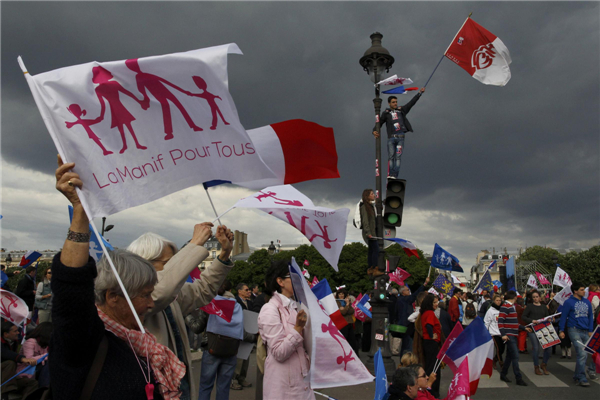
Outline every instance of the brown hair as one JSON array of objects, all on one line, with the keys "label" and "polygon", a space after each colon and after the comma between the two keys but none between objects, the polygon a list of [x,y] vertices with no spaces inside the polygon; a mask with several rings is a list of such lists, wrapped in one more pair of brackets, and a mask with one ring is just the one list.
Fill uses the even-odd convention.
[{"label": "brown hair", "polygon": [[415,354],[411,352],[407,352],[401,357],[400,364],[398,368],[403,367],[407,367],[414,364],[418,364],[418,358]]},{"label": "brown hair", "polygon": [[374,213],[373,207],[371,207],[371,202],[369,198],[370,194],[374,191],[371,189],[364,189],[362,195],[362,202],[368,214],[373,215]]}]

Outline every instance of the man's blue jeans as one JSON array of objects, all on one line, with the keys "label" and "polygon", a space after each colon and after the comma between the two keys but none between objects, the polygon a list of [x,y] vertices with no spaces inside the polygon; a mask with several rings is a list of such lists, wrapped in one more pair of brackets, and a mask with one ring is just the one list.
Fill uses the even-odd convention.
[{"label": "man's blue jeans", "polygon": [[388,152],[388,176],[399,178],[400,169],[401,165],[401,157],[404,150],[404,146],[405,134],[395,135],[389,138],[387,142]]},{"label": "man's blue jeans", "polygon": [[[539,353],[541,346],[537,337],[535,333],[529,331],[528,336],[530,341],[532,345],[532,357],[534,366],[539,366]],[[544,349],[542,363],[547,364],[551,355],[552,347],[547,347],[549,348]]]},{"label": "man's blue jeans", "polygon": [[509,336],[509,339],[506,343],[506,349],[507,353],[505,358],[503,367],[501,373],[502,376],[506,376],[512,362],[513,367],[513,371],[515,375],[516,380],[518,381],[522,380],[522,376],[520,372],[519,366],[519,362],[518,339],[516,336]]},{"label": "man's blue jeans", "polygon": [[584,349],[584,345],[589,338],[588,331],[570,327],[568,330],[568,334],[573,346],[575,347],[576,357],[576,366],[574,376],[573,378],[578,381],[587,382],[585,370],[588,353]]},{"label": "man's blue jeans", "polygon": [[227,357],[217,357],[212,355],[205,351],[202,355],[200,385],[198,400],[210,400],[213,387],[216,379],[217,390],[216,393],[216,400],[229,400],[229,395],[230,387],[235,371],[237,360],[237,356]]}]

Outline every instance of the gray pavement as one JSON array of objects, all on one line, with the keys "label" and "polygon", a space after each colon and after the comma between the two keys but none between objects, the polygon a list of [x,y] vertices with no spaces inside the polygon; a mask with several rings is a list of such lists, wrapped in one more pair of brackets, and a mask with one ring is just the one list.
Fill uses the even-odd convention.
[{"label": "gray pavement", "polygon": [[[500,375],[498,371],[494,371],[492,377],[482,376],[477,393],[471,398],[486,400],[518,400],[522,399],[533,400],[600,400],[600,378],[595,381],[590,381],[591,386],[587,388],[577,386],[573,383],[572,378],[575,367],[575,359],[560,359],[560,349],[557,349],[557,355],[553,355],[549,361],[548,368],[551,374],[547,376],[541,376],[535,375],[531,354],[520,354],[520,367],[524,380],[528,383],[527,387],[516,386],[512,368],[507,376],[514,382],[508,384],[500,380]],[[323,389],[317,389],[317,391],[339,400],[372,400],[375,388],[374,382],[360,385]],[[256,366],[255,353],[251,353],[248,381],[254,386],[238,391],[230,390],[230,400],[255,400]],[[448,367],[441,371],[441,384],[440,391],[444,398],[453,374]],[[195,364],[194,372],[199,381],[200,363],[198,360]],[[361,359],[366,362],[366,355],[361,352]],[[394,361],[398,364],[398,357],[394,357]],[[326,397],[316,396],[317,400]],[[215,398],[215,391],[211,399]]]}]

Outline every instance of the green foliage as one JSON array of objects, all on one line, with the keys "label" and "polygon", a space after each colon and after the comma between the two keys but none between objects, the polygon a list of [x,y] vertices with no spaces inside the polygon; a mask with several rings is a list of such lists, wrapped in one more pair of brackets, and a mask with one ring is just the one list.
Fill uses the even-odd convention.
[{"label": "green foliage", "polygon": [[[560,255],[558,251],[550,248],[546,248],[541,246],[532,246],[534,247],[527,248],[527,250],[520,255],[520,260],[531,261],[535,261],[539,262],[543,266],[551,272],[554,273],[556,269],[555,263],[563,265],[563,256]],[[558,261],[554,261],[553,257],[558,257]]]}]

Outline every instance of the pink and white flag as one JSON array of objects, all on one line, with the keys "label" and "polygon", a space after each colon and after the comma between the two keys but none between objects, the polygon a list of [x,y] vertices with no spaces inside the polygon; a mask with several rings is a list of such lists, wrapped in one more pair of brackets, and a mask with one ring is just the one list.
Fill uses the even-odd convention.
[{"label": "pink and white flag", "polygon": [[559,304],[563,305],[566,300],[570,297],[572,296],[571,286],[565,286],[560,292],[555,295],[554,300],[556,300]]},{"label": "pink and white flag", "polygon": [[392,282],[394,282],[401,286],[405,286],[404,282],[407,278],[411,276],[411,274],[404,270],[400,268],[397,268],[394,272],[389,274],[390,280]]},{"label": "pink and white flag", "polygon": [[310,265],[308,260],[305,259],[303,264],[305,265],[303,266],[309,266]]},{"label": "pink and white flag", "polygon": [[437,355],[437,359],[441,361],[446,363],[448,365],[453,367],[450,368],[457,369],[453,361],[449,358],[445,357],[445,353],[450,346],[463,331],[462,324],[455,324],[455,325],[449,336],[446,339]]},{"label": "pink and white flag", "polygon": [[18,326],[22,326],[26,321],[29,314],[29,309],[25,301],[10,291],[0,289],[0,316],[6,320],[9,321]]},{"label": "pink and white flag", "polygon": [[511,76],[509,65],[512,61],[508,50],[502,41],[496,36],[468,17],[465,22],[450,44],[444,55],[466,71],[473,77],[483,83],[489,85],[504,86],[510,80]]},{"label": "pink and white flag", "polygon": [[567,273],[559,267],[557,267],[553,281],[553,285],[555,285],[563,287],[563,288],[568,287],[572,285],[572,283],[571,279]]},{"label": "pink and white flag", "polygon": [[537,289],[538,287],[538,286],[535,275],[531,274],[530,275],[527,284],[527,285]]},{"label": "pink and white flag", "polygon": [[146,203],[191,186],[214,180],[245,182],[274,178],[274,174],[264,163],[239,119],[236,107],[228,89],[227,54],[242,54],[236,43],[187,52],[108,62],[93,62],[59,69],[31,76],[20,58],[20,64],[46,126],[64,162],[76,162],[75,170],[84,182],[82,200],[89,217],[100,217]]},{"label": "pink and white flag", "polygon": [[535,272],[535,273],[540,284],[545,285],[551,285],[550,281],[543,275],[539,272]]},{"label": "pink and white flag", "polygon": [[336,210],[315,206],[311,200],[290,185],[269,187],[238,201],[229,211],[234,208],[255,208],[267,213],[289,224],[301,232],[330,265],[338,272],[339,257],[345,242],[348,215],[350,210],[346,208]]},{"label": "pink and white flag", "polygon": [[460,364],[454,375],[449,386],[447,396],[444,400],[468,400],[470,395],[470,388],[469,375],[470,377],[468,357]]},{"label": "pink and white flag", "polygon": [[412,84],[413,82],[410,78],[406,78],[398,77],[396,74],[383,80],[377,83],[379,85],[405,85]]},{"label": "pink and white flag", "polygon": [[365,322],[366,317],[364,313],[356,306],[362,298],[364,294],[360,293],[352,304],[352,306],[355,310],[354,315],[355,317],[362,322]]},{"label": "pink and white flag", "polygon": [[303,275],[306,279],[310,279],[310,274],[306,269],[302,269],[304,270],[302,271]]},{"label": "pink and white flag", "polygon": [[[323,308],[319,304],[317,297],[309,287],[307,282],[301,278],[301,271],[293,258],[290,268],[294,287],[294,292],[302,302],[302,307],[308,307],[309,321],[305,329],[304,342],[310,357],[310,381],[312,389],[356,385],[373,381],[374,377],[372,376]],[[298,276],[301,279],[294,279],[294,275]]]},{"label": "pink and white flag", "polygon": [[319,283],[319,281],[317,277],[315,276],[314,275],[312,282],[310,286],[311,286],[311,288],[317,284]]},{"label": "pink and white flag", "polygon": [[435,295],[435,296],[439,296],[439,292],[436,291],[435,288],[431,287],[428,291],[428,293],[431,293]]}]

